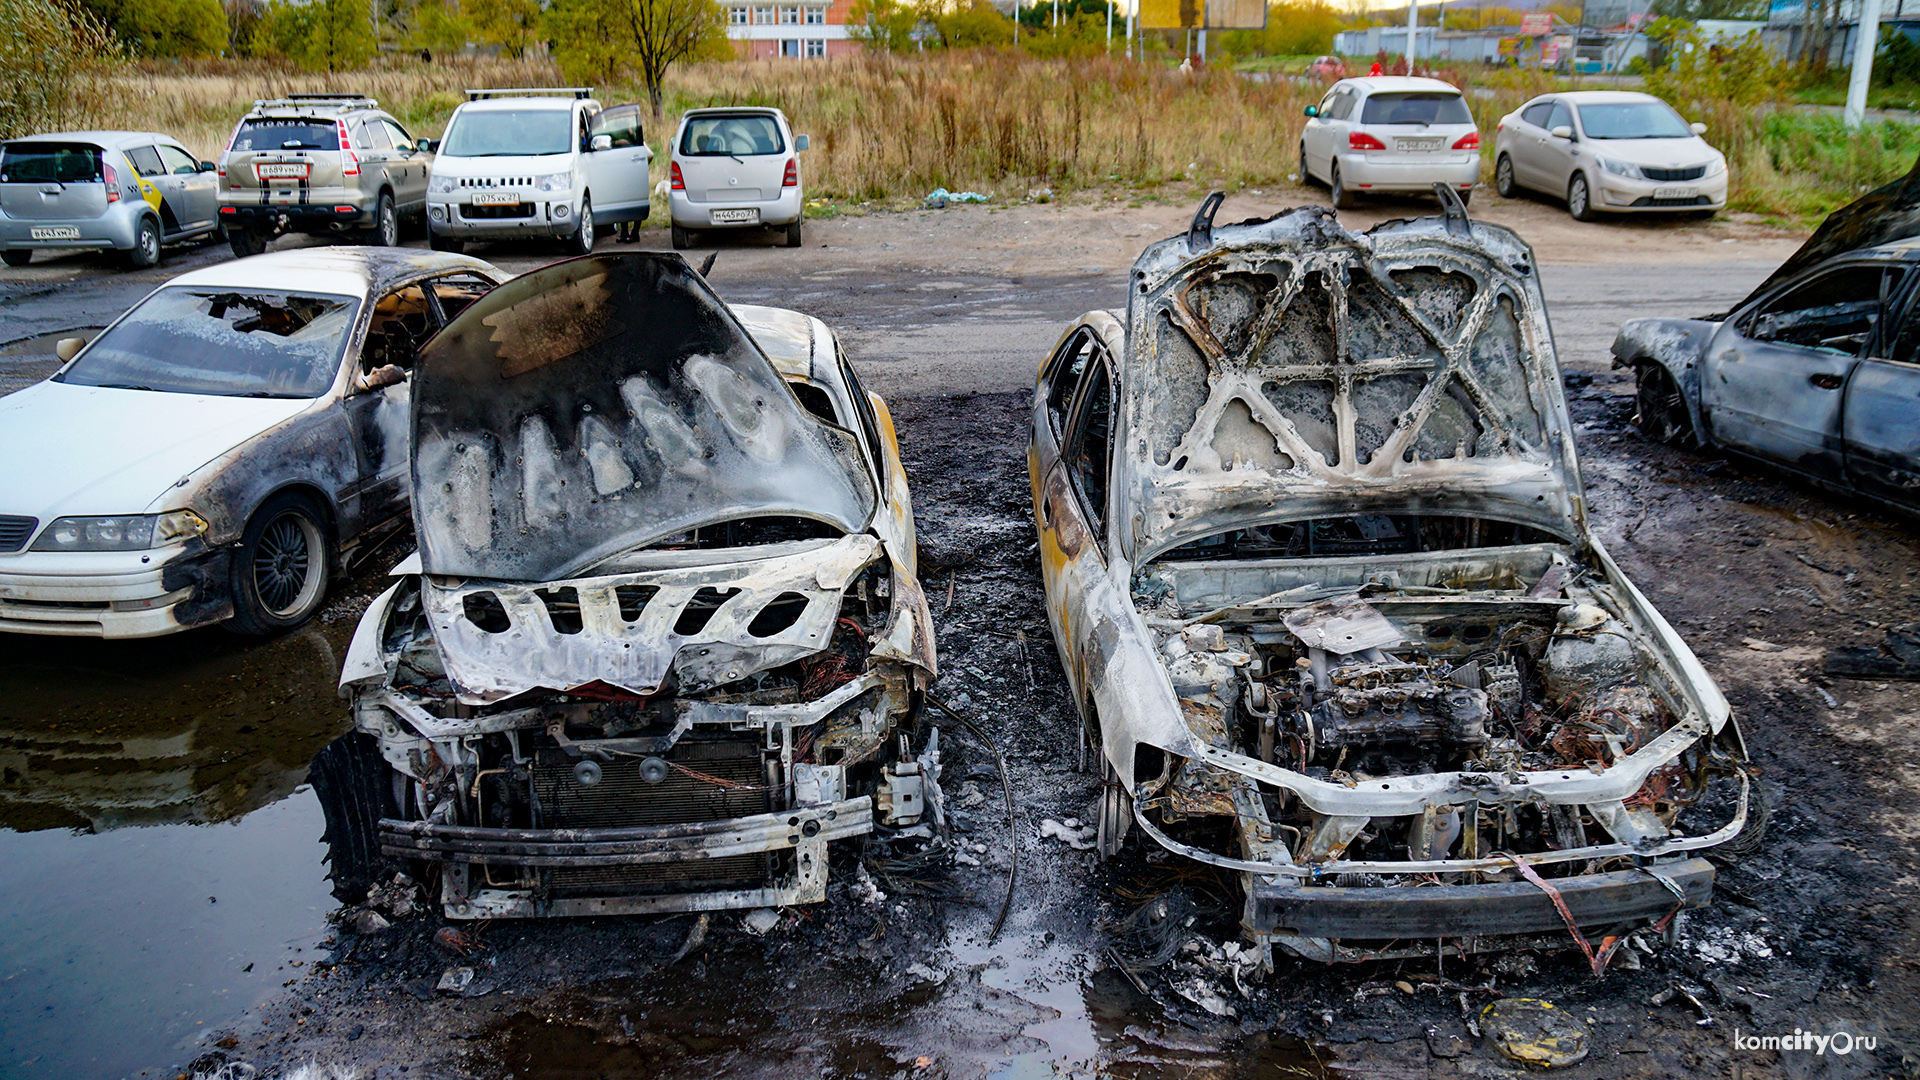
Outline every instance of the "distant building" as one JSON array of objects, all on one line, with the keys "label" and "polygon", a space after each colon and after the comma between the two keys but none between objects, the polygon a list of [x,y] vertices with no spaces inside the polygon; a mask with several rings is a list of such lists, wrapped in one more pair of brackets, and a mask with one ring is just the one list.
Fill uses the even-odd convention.
[{"label": "distant building", "polygon": [[854,0],[820,0],[816,2],[798,2],[783,0],[779,2],[724,2],[727,15],[727,33],[738,56],[744,59],[782,58],[815,59],[852,53],[860,46],[852,37],[847,23]]},{"label": "distant building", "polygon": [[[1763,40],[1774,54],[1783,57],[1798,56],[1803,52],[1808,31],[1808,5],[1806,0],[1772,0],[1768,18],[1762,33]],[[1845,67],[1852,63],[1855,49],[1854,39],[1861,8],[1860,0],[1838,0],[1828,39],[1828,64]],[[1892,29],[1920,42],[1920,0],[1881,0],[1880,23],[1883,32]],[[1814,0],[1813,9],[1815,41],[1830,28],[1820,23],[1826,5]]]},{"label": "distant building", "polygon": [[[1647,51],[1647,37],[1637,29],[1645,15],[1645,0],[1626,0],[1602,9],[1589,0],[1589,10],[1623,18],[1619,24],[1604,24],[1592,20],[1584,31],[1555,16],[1543,16],[1542,32],[1528,32],[1533,27],[1491,26],[1469,30],[1443,30],[1429,26],[1418,27],[1415,34],[1416,64],[1517,64],[1591,73],[1620,71]],[[1334,51],[1349,56],[1373,57],[1383,50],[1391,56],[1405,55],[1407,44],[1407,28],[1388,25],[1341,32],[1335,36]]]}]

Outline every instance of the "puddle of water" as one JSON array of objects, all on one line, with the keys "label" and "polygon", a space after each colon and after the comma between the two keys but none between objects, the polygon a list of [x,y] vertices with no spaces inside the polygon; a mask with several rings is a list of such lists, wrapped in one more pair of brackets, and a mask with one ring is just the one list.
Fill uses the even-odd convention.
[{"label": "puddle of water", "polygon": [[191,1060],[195,1036],[232,1023],[305,970],[334,905],[326,888],[319,804],[303,787],[308,760],[344,726],[344,709],[334,694],[338,655],[352,622],[345,620],[253,646],[213,630],[139,643],[6,636],[0,667],[0,1076],[104,1078]]}]

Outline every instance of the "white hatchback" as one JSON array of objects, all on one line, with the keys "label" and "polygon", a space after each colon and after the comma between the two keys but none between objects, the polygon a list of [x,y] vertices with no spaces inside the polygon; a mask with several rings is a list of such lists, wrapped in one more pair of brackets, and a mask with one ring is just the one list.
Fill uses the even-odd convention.
[{"label": "white hatchback", "polygon": [[1428,78],[1371,76],[1346,79],[1334,84],[1318,105],[1308,107],[1300,144],[1301,181],[1327,183],[1334,207],[1350,208],[1359,193],[1400,192],[1430,192],[1436,182],[1456,187],[1463,202],[1468,202],[1480,172],[1479,133],[1460,90],[1447,83]]},{"label": "white hatchback", "polygon": [[683,115],[671,149],[669,206],[673,247],[677,250],[691,246],[694,232],[712,229],[768,228],[782,233],[786,247],[801,247],[804,200],[797,155],[808,147],[807,135],[794,135],[786,117],[778,108],[727,107],[692,110]]}]

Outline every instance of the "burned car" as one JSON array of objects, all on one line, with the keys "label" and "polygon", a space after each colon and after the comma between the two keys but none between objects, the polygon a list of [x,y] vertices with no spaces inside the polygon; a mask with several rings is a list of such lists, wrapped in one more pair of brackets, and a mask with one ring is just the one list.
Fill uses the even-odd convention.
[{"label": "burned car", "polygon": [[1920,165],[1913,173],[1834,213],[1797,253],[1730,312],[1693,319],[1647,318],[1625,322],[1612,346],[1615,368],[1631,368],[1636,377],[1638,426],[1656,440],[1723,450],[1796,473],[1829,488],[1911,512],[1920,512],[1920,432],[1913,423],[1913,403],[1920,394]]},{"label": "burned car", "polygon": [[1134,265],[1125,313],[1090,312],[1072,325],[1040,370],[1028,463],[1050,622],[1088,737],[1099,745],[1105,778],[1097,814],[1099,850],[1116,854],[1133,826],[1166,851],[1235,873],[1244,887],[1243,929],[1270,970],[1276,952],[1335,962],[1581,942],[1602,962],[1620,928],[1659,924],[1710,898],[1715,869],[1700,854],[1746,835],[1749,770],[1729,705],[1692,653],[1592,536],[1533,254],[1511,231],[1469,221],[1461,203],[1441,193],[1447,216],[1389,222],[1357,236],[1317,206],[1214,229],[1215,195],[1186,235],[1151,245]]},{"label": "burned car", "polygon": [[862,387],[824,324],[788,310],[726,306],[678,255],[639,254],[571,259],[521,277],[477,302],[423,350],[414,385],[412,478],[418,549],[360,621],[340,681],[357,729],[316,760],[337,893],[348,899],[397,864],[436,871],[444,914],[457,919],[683,911],[795,904],[824,898],[831,841],[919,825],[932,785],[909,743],[935,665],[930,618],[916,576],[912,511],[888,410]]}]

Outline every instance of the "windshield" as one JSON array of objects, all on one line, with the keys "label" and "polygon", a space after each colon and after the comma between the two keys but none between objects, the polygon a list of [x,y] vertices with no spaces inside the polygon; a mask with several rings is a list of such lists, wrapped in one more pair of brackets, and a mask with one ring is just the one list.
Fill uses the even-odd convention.
[{"label": "windshield", "polygon": [[1378,92],[1367,98],[1361,119],[1362,124],[1472,124],[1472,118],[1463,98],[1457,93],[1442,91]]},{"label": "windshield", "polygon": [[569,109],[549,109],[461,112],[455,119],[438,152],[442,156],[457,157],[528,156],[566,153],[570,149],[572,117]]},{"label": "windshield", "polygon": [[1604,104],[1589,104],[1579,107],[1580,116],[1585,136],[1594,139],[1689,138],[1694,135],[1686,121],[1664,102],[1647,101]]},{"label": "windshield", "polygon": [[96,182],[101,179],[100,150],[93,145],[62,143],[15,143],[6,145],[0,152],[0,183],[83,183]]},{"label": "windshield", "polygon": [[178,286],[160,290],[105,332],[56,381],[80,385],[239,397],[312,398],[324,393],[333,383],[343,345],[360,303],[350,296]]},{"label": "windshield", "polygon": [[333,121],[298,118],[255,118],[244,121],[236,134],[230,150],[236,152],[283,150],[312,150],[335,151],[339,149],[338,126]]},{"label": "windshield", "polygon": [[694,156],[733,156],[778,154],[784,152],[785,145],[777,124],[772,117],[763,115],[699,117],[688,121],[682,133],[679,154]]}]

